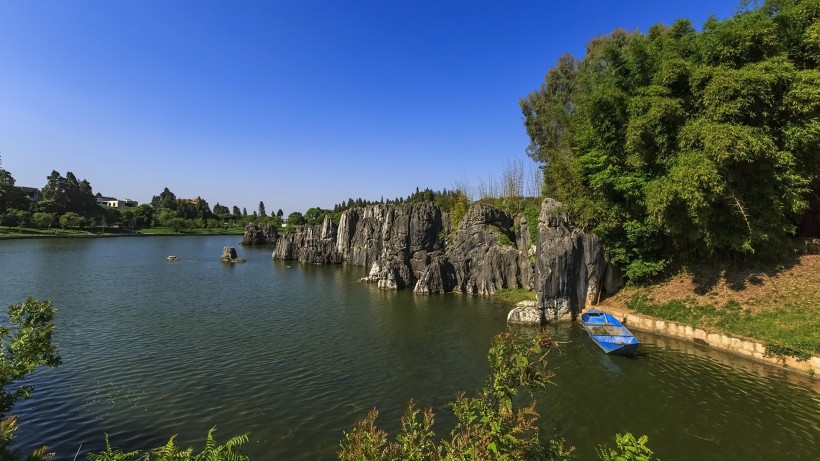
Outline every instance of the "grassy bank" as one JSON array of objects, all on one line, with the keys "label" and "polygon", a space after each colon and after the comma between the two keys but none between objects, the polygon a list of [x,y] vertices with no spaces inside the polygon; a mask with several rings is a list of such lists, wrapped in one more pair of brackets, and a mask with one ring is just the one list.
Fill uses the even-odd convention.
[{"label": "grassy bank", "polygon": [[536,295],[535,291],[523,289],[524,288],[511,289],[510,288],[497,290],[494,296],[498,299],[513,304],[523,301],[536,301]]},{"label": "grassy bank", "polygon": [[0,227],[0,238],[20,238],[43,237],[52,237],[56,236],[61,237],[70,237],[94,235],[91,231],[87,230],[71,229],[63,229],[57,228],[47,229],[12,227]]},{"label": "grassy bank", "polygon": [[820,355],[820,255],[805,255],[780,266],[763,268],[732,268],[702,267],[686,270],[664,282],[646,287],[627,287],[606,303],[618,304],[641,314],[763,342],[770,354],[807,358],[812,354]]},{"label": "grassy bank", "polygon": [[235,227],[233,228],[195,228],[176,230],[169,228],[156,227],[141,229],[140,232],[144,235],[244,235],[244,228]]},{"label": "grassy bank", "polygon": [[141,229],[137,231],[122,229],[105,228],[73,229],[67,229],[57,228],[45,229],[21,227],[0,227],[0,239],[33,238],[74,237],[82,238],[87,237],[159,235],[241,235],[245,232],[243,228],[195,228],[179,230],[159,227]]}]

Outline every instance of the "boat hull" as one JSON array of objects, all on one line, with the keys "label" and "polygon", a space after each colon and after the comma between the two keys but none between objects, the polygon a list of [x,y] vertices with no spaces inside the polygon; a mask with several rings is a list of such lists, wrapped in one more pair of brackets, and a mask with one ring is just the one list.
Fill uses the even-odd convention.
[{"label": "boat hull", "polygon": [[598,310],[592,310],[582,314],[582,322],[585,329],[589,334],[591,339],[607,354],[628,355],[633,355],[638,351],[639,342],[629,330],[624,326],[612,315]]}]

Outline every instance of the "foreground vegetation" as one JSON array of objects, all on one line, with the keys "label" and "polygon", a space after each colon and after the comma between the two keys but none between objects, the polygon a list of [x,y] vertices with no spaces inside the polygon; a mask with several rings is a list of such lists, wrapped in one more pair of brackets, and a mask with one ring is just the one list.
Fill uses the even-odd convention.
[{"label": "foreground vegetation", "polygon": [[[393,440],[374,424],[379,413],[375,409],[344,436],[339,453],[340,461],[366,460],[371,461],[508,460],[572,460],[574,448],[567,446],[562,438],[543,439],[538,424],[538,415],[535,410],[535,396],[551,385],[552,372],[547,368],[547,355],[553,344],[544,331],[529,339],[509,333],[497,335],[488,354],[489,374],[483,387],[471,397],[460,393],[451,405],[458,421],[447,437],[437,441],[433,428],[435,417],[431,409],[420,410],[411,401],[401,421],[401,429]],[[636,438],[629,433],[616,435],[616,449],[598,446],[599,459],[605,461],[654,460],[653,452],[646,446],[647,437]]]}]

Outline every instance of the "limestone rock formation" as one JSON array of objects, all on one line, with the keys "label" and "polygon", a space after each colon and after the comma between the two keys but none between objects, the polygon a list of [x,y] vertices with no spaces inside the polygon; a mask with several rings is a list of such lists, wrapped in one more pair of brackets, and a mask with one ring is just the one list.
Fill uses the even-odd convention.
[{"label": "limestone rock formation", "polygon": [[364,280],[377,283],[382,288],[395,289],[415,285],[426,269],[429,262],[429,254],[443,250],[443,243],[440,237],[444,228],[441,213],[437,206],[431,202],[390,205],[380,204],[346,210],[340,218],[336,247],[343,259],[349,263],[370,268],[370,273]]},{"label": "limestone rock formation", "polygon": [[274,225],[263,223],[251,223],[246,226],[244,235],[241,241],[241,245],[260,245],[275,244],[278,237],[278,228]]},{"label": "limestone rock formation", "polygon": [[274,259],[297,260],[302,263],[329,264],[338,264],[342,262],[341,254],[336,250],[336,237],[337,227],[327,215],[322,224],[315,226],[299,226],[294,231],[283,234],[277,239],[272,256]]},{"label": "limestone rock formation", "polygon": [[535,288],[538,300],[538,308],[544,312],[546,320],[555,320],[563,318],[575,318],[586,305],[595,303],[601,286],[605,265],[603,247],[594,235],[588,234],[572,226],[560,203],[548,197],[542,204],[539,220],[536,260]]},{"label": "limestone rock formation", "polygon": [[223,249],[222,254],[220,259],[224,262],[235,263],[243,263],[247,260],[238,257],[237,253],[235,248],[231,246],[224,246]]},{"label": "limestone rock formation", "polygon": [[459,224],[445,253],[448,260],[453,267],[455,285],[453,291],[482,294],[492,294],[502,288],[518,288],[527,286],[520,267],[522,255],[526,262],[526,252],[520,252],[516,246],[517,236],[515,230],[513,217],[504,211],[480,202],[470,208]]},{"label": "limestone rock formation", "polygon": [[[530,260],[530,243],[526,221],[486,204],[477,204],[470,209],[446,244],[444,238],[451,226],[449,214],[443,214],[433,201],[403,204],[379,204],[349,209],[343,212],[336,227],[328,217],[321,226],[302,226],[276,239],[272,258],[314,263],[346,263],[369,268],[369,274],[361,280],[376,283],[381,288],[388,289],[413,288],[416,293],[442,293],[455,291],[468,293],[491,294],[501,288],[514,287],[531,287],[533,270]],[[249,226],[248,233],[256,236],[260,231]]]},{"label": "limestone rock formation", "polygon": [[[275,243],[272,258],[323,264],[344,262],[369,268],[369,274],[361,280],[378,284],[383,289],[413,288],[415,293],[438,293],[455,292],[491,294],[502,288],[534,288],[538,296],[539,321],[575,316],[585,305],[596,301],[603,279],[605,266],[602,247],[595,237],[572,226],[558,202],[547,198],[542,204],[536,243],[530,239],[528,220],[483,203],[473,204],[452,233],[446,231],[451,228],[450,215],[443,214],[433,202],[398,204],[379,204],[349,209],[343,212],[337,226],[327,216],[320,226],[301,226],[283,235],[250,225],[246,231],[247,241]],[[533,321],[534,312],[520,311],[511,316],[511,321]],[[615,272],[611,272],[606,288],[615,287],[622,283]]]},{"label": "limestone rock formation", "polygon": [[444,253],[440,251],[436,251],[427,255],[428,262],[424,270],[419,277],[414,288],[414,292],[422,294],[443,293],[452,292],[456,285],[455,274],[455,268],[447,258]]},{"label": "limestone rock formation", "polygon": [[522,301],[517,304],[515,308],[510,311],[506,322],[511,323],[526,324],[537,325],[543,323],[543,314],[541,310],[537,308],[537,303],[534,301]]}]

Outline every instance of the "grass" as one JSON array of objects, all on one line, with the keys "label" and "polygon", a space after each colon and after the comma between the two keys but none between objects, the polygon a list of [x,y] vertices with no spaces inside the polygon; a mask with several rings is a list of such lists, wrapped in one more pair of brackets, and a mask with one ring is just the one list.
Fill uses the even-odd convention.
[{"label": "grass", "polygon": [[533,291],[521,288],[506,288],[496,291],[495,296],[499,300],[513,304],[523,301],[536,301],[536,293]]},{"label": "grass", "polygon": [[[101,232],[99,228],[93,227],[86,229],[64,229],[57,227],[53,227],[49,229],[45,229],[22,227],[0,227],[0,239],[7,238],[36,238],[59,237],[87,237],[121,235],[136,235],[129,230],[112,228],[108,228]],[[141,229],[139,232],[145,235],[242,235],[244,232],[244,228],[235,227],[231,228],[200,228],[184,229],[179,231],[175,231],[169,228],[156,227]]]},{"label": "grass", "polygon": [[183,229],[176,231],[170,228],[158,227],[154,227],[152,228],[145,228],[140,230],[141,233],[147,235],[240,235],[244,234],[244,228],[237,227],[221,228],[195,228]]},{"label": "grass", "polygon": [[484,198],[478,201],[486,203],[514,214],[523,214],[527,219],[528,230],[530,235],[530,241],[534,244],[537,240],[537,234],[541,202],[542,198],[524,197],[509,197],[505,198]]},{"label": "grass", "polygon": [[67,229],[63,229],[58,227],[46,228],[45,229],[24,227],[0,227],[0,238],[38,237],[67,236],[87,236],[93,234],[93,230]]},{"label": "grass", "polygon": [[[773,356],[790,356],[805,360],[812,355],[820,355],[820,255],[807,255],[799,258],[790,265],[764,270],[736,269],[723,271],[719,277],[704,277],[702,269],[682,273],[662,283],[643,287],[628,287],[614,298],[614,304],[620,303],[639,313],[700,328],[756,340],[766,345],[767,353]],[[705,287],[701,280],[710,280]]]}]

